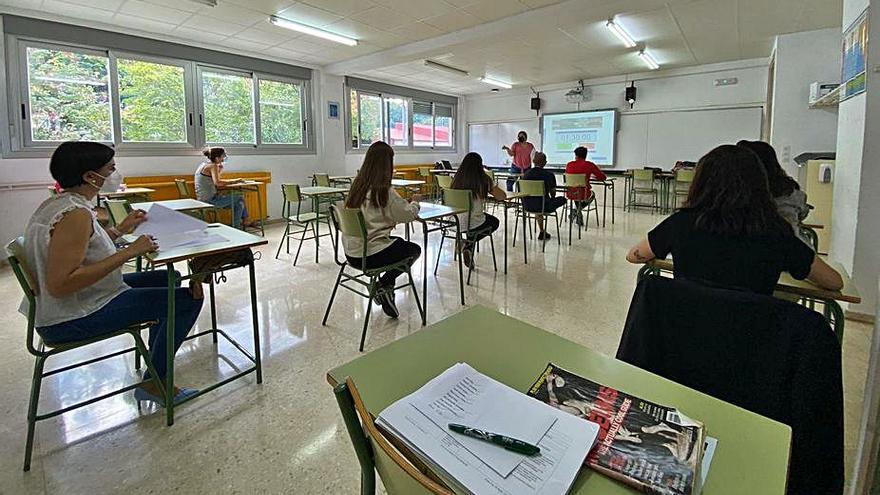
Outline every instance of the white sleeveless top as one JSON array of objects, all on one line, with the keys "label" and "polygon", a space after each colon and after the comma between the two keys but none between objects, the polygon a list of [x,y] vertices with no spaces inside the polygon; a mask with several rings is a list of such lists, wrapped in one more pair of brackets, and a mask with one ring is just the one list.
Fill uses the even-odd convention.
[{"label": "white sleeveless top", "polygon": [[[52,230],[65,214],[78,208],[87,210],[92,216],[92,233],[87,247],[83,264],[92,264],[115,254],[117,248],[106,232],[98,223],[93,205],[84,197],[76,193],[64,192],[43,202],[29,220],[25,233],[25,251],[28,264],[35,282],[38,286],[36,300],[35,326],[39,328],[77,319],[91,314],[100,309],[118,295],[129,288],[123,281],[121,267],[116,269],[95,283],[66,296],[58,298],[51,296],[47,290],[46,275],[49,243]],[[26,311],[26,301],[22,305]]]}]

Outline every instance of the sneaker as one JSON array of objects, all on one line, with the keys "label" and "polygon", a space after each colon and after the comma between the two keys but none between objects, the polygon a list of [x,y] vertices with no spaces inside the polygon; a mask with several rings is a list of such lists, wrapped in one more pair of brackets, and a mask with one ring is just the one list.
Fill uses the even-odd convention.
[{"label": "sneaker", "polygon": [[399,312],[395,302],[395,298],[394,294],[393,289],[389,289],[384,291],[379,295],[380,303],[385,314],[391,318],[395,318],[395,319],[399,317]]},{"label": "sneaker", "polygon": [[474,267],[473,251],[470,248],[464,248],[462,251],[462,258],[464,265],[471,269],[475,268]]},{"label": "sneaker", "polygon": [[548,233],[546,232],[542,232],[538,234],[538,239],[541,240],[549,240],[551,237],[552,236]]}]

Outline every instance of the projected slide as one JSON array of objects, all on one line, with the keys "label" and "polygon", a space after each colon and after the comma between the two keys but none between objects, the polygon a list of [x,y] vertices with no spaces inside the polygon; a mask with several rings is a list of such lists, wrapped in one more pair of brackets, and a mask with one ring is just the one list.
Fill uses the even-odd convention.
[{"label": "projected slide", "polygon": [[544,114],[543,119],[543,130],[542,134],[543,146],[542,150],[547,156],[549,164],[556,165],[565,164],[574,159],[573,150],[580,146],[586,147],[589,151],[588,159],[600,166],[613,164],[616,133],[616,110],[603,110],[557,114]]}]

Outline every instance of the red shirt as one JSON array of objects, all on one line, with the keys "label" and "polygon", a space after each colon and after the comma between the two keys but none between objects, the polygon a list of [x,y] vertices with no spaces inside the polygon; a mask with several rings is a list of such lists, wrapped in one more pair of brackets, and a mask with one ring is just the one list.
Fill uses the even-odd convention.
[{"label": "red shirt", "polygon": [[528,142],[523,143],[515,142],[510,148],[513,153],[513,165],[523,171],[531,167],[532,159],[532,154],[534,150],[534,146]]},{"label": "red shirt", "polygon": [[606,180],[607,176],[599,168],[595,163],[582,159],[578,158],[570,162],[566,166],[566,173],[571,174],[583,174],[587,175],[587,184],[585,188],[578,188],[570,190],[566,194],[569,199],[580,201],[590,198],[591,192],[590,180],[591,176],[598,180]]}]

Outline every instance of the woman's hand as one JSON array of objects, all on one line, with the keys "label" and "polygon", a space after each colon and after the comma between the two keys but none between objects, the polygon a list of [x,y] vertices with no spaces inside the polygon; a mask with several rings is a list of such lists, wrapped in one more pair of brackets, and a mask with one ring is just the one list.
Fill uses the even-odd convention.
[{"label": "woman's hand", "polygon": [[117,227],[118,230],[124,234],[131,232],[141,224],[147,220],[146,211],[138,209],[131,212]]},{"label": "woman's hand", "polygon": [[501,149],[506,151],[510,151],[510,149],[507,145],[503,145]]},{"label": "woman's hand", "polygon": [[158,249],[158,245],[152,237],[148,235],[141,235],[125,249],[129,257],[129,259],[144,255],[155,251]]}]

